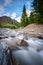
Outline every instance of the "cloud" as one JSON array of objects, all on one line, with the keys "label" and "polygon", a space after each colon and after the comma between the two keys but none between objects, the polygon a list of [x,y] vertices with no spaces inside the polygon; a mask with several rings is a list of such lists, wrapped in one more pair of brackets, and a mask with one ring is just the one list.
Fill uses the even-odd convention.
[{"label": "cloud", "polygon": [[11,15],[12,20],[13,19],[16,18],[16,13],[14,11]]},{"label": "cloud", "polygon": [[11,3],[13,1],[11,0],[4,0],[4,5],[7,5]]},{"label": "cloud", "polygon": [[29,18],[31,11],[32,10],[27,10],[26,12]]},{"label": "cloud", "polygon": [[30,11],[31,7],[31,3],[32,2],[28,1],[27,0],[26,5],[28,8],[26,12],[27,12],[28,18],[30,16],[31,10]]},{"label": "cloud", "polygon": [[1,5],[0,6],[0,14],[4,13],[5,8]]},{"label": "cloud", "polygon": [[31,6],[31,2],[29,0],[28,2],[27,0],[26,5],[30,11]]},{"label": "cloud", "polygon": [[4,8],[1,4],[0,6],[0,11],[3,11],[4,9]]},{"label": "cloud", "polygon": [[21,16],[18,17],[14,19],[17,20],[19,22],[20,22]]}]

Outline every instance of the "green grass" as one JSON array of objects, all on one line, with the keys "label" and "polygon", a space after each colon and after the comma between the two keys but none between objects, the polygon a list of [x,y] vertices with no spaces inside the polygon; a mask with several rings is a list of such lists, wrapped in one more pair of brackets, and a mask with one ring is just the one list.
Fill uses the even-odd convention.
[{"label": "green grass", "polygon": [[16,25],[10,24],[6,24],[4,25],[0,25],[0,28],[7,28],[16,29],[18,27]]}]

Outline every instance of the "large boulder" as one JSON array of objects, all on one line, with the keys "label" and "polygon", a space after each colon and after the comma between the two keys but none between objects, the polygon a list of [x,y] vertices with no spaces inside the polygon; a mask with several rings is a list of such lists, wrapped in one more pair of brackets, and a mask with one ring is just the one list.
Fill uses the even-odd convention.
[{"label": "large boulder", "polygon": [[28,43],[24,40],[22,39],[20,39],[15,43],[19,46],[28,46]]}]

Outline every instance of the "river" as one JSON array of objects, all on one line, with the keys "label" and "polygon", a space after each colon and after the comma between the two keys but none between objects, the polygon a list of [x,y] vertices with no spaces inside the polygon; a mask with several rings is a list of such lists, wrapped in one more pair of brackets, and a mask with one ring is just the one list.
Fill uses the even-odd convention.
[{"label": "river", "polygon": [[[26,39],[22,33],[22,35],[18,35],[18,32],[17,32],[13,30],[14,31],[7,29],[1,29],[0,32],[0,37],[3,36],[1,37],[5,36],[9,36],[6,38],[0,39],[0,64],[2,60],[2,58],[4,62],[5,61],[3,64],[4,65],[6,65],[6,61],[5,62],[6,59],[6,57],[4,57],[4,60],[3,57],[3,50],[7,49],[5,48],[9,46],[10,46],[10,47],[12,50],[12,54],[20,65],[43,65],[43,39],[34,38],[30,38]],[[21,46],[16,46],[16,41],[17,43],[18,39],[22,39],[22,38],[27,42],[29,46],[25,47]],[[13,36],[14,36],[15,34],[15,37],[10,37]]]}]

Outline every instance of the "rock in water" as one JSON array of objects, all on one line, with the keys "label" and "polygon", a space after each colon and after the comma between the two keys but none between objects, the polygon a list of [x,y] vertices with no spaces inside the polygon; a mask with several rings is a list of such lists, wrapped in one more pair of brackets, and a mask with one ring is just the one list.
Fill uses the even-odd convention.
[{"label": "rock in water", "polygon": [[38,36],[36,37],[43,40],[43,36]]},{"label": "rock in water", "polygon": [[10,48],[9,48],[5,50],[4,49],[2,61],[0,65],[19,65],[14,57],[13,58],[12,52]]},{"label": "rock in water", "polygon": [[24,47],[29,46],[27,42],[25,40],[21,39],[19,39],[16,44],[19,46],[26,46]]}]

